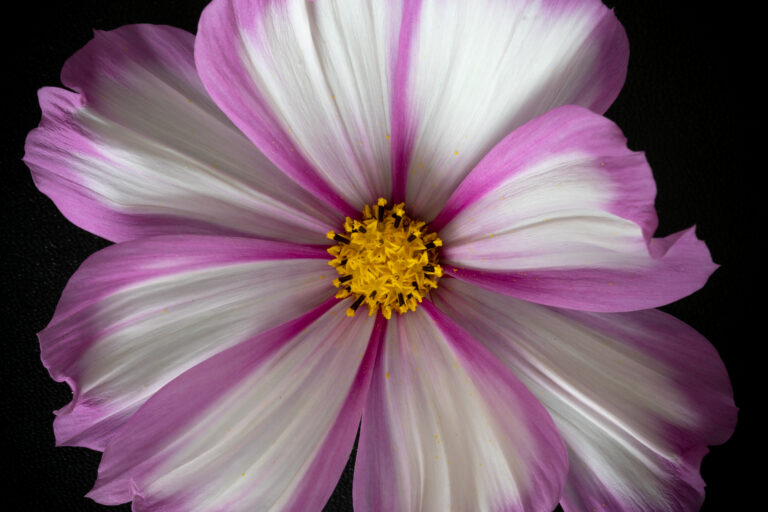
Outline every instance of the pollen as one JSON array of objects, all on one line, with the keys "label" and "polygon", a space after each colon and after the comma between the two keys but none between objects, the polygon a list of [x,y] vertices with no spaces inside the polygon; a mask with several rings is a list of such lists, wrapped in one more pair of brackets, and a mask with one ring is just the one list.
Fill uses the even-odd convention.
[{"label": "pollen", "polygon": [[337,270],[339,277],[332,282],[339,289],[335,298],[354,297],[354,301],[345,314],[352,317],[363,304],[368,305],[369,315],[373,315],[380,310],[386,319],[390,319],[393,312],[401,314],[415,310],[432,289],[436,288],[443,271],[438,262],[438,255],[442,242],[434,232],[430,232],[425,222],[414,220],[406,215],[403,202],[388,208],[386,199],[380,198],[375,205],[366,205],[359,220],[347,217],[344,225],[345,233],[328,232],[327,237],[338,243],[327,250],[333,259],[328,263]]}]

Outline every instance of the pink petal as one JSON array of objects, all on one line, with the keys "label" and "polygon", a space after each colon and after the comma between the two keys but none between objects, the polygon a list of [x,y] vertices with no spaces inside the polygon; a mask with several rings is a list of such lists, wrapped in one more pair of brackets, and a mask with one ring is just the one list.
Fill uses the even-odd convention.
[{"label": "pink petal", "polygon": [[373,375],[370,395],[364,411],[355,470],[353,491],[355,510],[468,510],[551,511],[558,502],[568,463],[565,450],[550,417],[523,385],[494,357],[449,318],[425,300],[422,310],[391,318]]},{"label": "pink petal", "polygon": [[194,55],[201,78],[215,101],[255,144],[290,176],[331,205],[350,215],[357,214],[360,207],[390,193],[390,94],[394,56],[399,32],[402,2],[363,2],[283,0],[215,0],[203,11]]},{"label": "pink petal", "polygon": [[51,322],[39,335],[43,362],[55,380],[68,382],[74,392],[73,402],[57,412],[54,428],[58,445],[82,446],[102,450],[111,436],[142,404],[167,383],[198,363],[265,330],[301,315],[333,294],[332,280],[335,273],[328,266],[322,249],[250,239],[198,236],[167,236],[128,242],[108,247],[87,259],[67,285]]},{"label": "pink petal", "polygon": [[285,176],[238,131],[211,100],[196,74],[193,57],[194,36],[177,28],[152,25],[131,25],[109,32],[95,32],[95,38],[68,60],[62,72],[62,83],[79,93],[48,87],[38,93],[43,114],[40,126],[27,136],[25,160],[39,189],[50,197],[69,220],[95,234],[116,241],[166,234],[243,234],[308,243],[323,243],[325,232],[337,226],[341,218]]},{"label": "pink petal", "polygon": [[362,315],[350,320],[344,313],[352,301],[330,299],[305,315],[245,341],[188,370],[149,400],[113,438],[105,451],[99,471],[99,479],[89,496],[101,503],[112,504],[133,500],[134,510],[308,510],[320,509],[332,492],[353,445],[379,340],[369,343],[374,326],[374,318]]},{"label": "pink petal", "polygon": [[610,10],[599,0],[530,1],[460,0],[419,0],[408,5],[401,40],[393,116],[393,143],[403,147],[403,154],[394,161],[395,196],[407,186],[406,201],[415,215],[426,220],[432,220],[453,191],[476,164],[505,136],[531,119],[561,105],[577,104],[602,114],[617,96],[625,78],[629,51],[624,29]]},{"label": "pink petal", "polygon": [[459,186],[430,228],[438,230],[445,246],[440,256],[453,276],[505,294],[548,305],[592,311],[628,311],[659,306],[676,300],[698,290],[716,268],[704,243],[696,238],[693,228],[661,239],[650,239],[658,223],[653,205],[655,187],[650,169],[643,155],[627,150],[625,137],[613,123],[581,107],[567,106],[552,111],[524,125],[499,143]]},{"label": "pink petal", "polygon": [[704,496],[704,484],[699,475],[699,465],[708,445],[723,443],[731,435],[737,418],[727,372],[715,350],[706,339],[684,323],[657,310],[610,314],[577,312],[546,307],[499,295],[454,279],[444,279],[435,295],[436,304],[504,363],[548,409],[569,449],[570,471],[561,503],[566,511],[604,510],[678,512],[699,509]]}]

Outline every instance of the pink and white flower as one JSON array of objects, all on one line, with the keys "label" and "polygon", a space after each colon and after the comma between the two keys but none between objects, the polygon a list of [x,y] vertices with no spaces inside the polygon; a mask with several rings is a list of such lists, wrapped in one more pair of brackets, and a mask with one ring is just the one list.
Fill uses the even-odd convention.
[{"label": "pink and white flower", "polygon": [[[197,36],[166,26],[135,25],[100,33],[64,65],[61,88],[41,89],[42,122],[28,137],[26,160],[37,185],[74,224],[117,243],[87,259],[68,283],[50,325],[39,334],[43,360],[55,380],[68,382],[75,396],[53,422],[57,443],[104,451],[97,482],[89,496],[104,505],[133,501],[134,510],[320,510],[335,487],[361,425],[354,484],[356,510],[552,510],[559,501],[567,511],[616,510],[695,511],[704,497],[698,467],[709,445],[727,441],[737,416],[726,371],[713,347],[689,326],[655,309],[698,290],[717,266],[692,229],[656,240],[653,175],[643,155],[629,150],[620,129],[601,116],[618,94],[626,73],[628,46],[622,26],[599,0],[403,0],[361,3],[342,0],[214,0],[202,14]],[[416,310],[400,315],[344,315],[354,298],[336,299],[326,235],[380,197],[405,203],[410,216],[427,221],[443,242],[439,258],[446,275]]]}]

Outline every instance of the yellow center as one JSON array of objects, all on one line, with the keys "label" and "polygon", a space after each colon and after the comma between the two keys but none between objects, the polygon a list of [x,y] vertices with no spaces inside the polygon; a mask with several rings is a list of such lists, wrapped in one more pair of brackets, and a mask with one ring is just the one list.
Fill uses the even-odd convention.
[{"label": "yellow center", "polygon": [[332,231],[327,234],[328,238],[339,242],[327,250],[334,258],[328,263],[337,269],[340,277],[334,280],[334,285],[339,289],[336,298],[357,297],[347,312],[347,316],[354,316],[357,309],[364,303],[369,306],[369,315],[375,314],[380,307],[384,318],[389,319],[394,311],[401,313],[415,310],[429,290],[437,287],[437,281],[442,274],[442,269],[438,263],[438,248],[443,245],[436,233],[428,233],[426,223],[413,220],[406,216],[403,202],[386,209],[387,200],[380,198],[374,206],[365,205],[361,221],[346,217],[344,234],[338,234]]}]

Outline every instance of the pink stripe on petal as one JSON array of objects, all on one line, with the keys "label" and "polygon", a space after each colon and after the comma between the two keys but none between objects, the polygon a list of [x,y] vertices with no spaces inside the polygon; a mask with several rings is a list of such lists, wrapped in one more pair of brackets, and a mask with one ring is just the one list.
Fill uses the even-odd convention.
[{"label": "pink stripe on petal", "polygon": [[[655,232],[658,222],[653,205],[656,193],[652,172],[643,154],[629,150],[626,145],[627,139],[615,123],[586,109],[575,106],[563,106],[550,111],[528,122],[505,137],[483,158],[454,191],[445,206],[430,224],[431,229],[442,232],[452,221],[467,222],[465,210],[490,195],[498,200],[497,207],[507,199],[504,192],[514,200],[516,180],[520,180],[519,187],[535,185],[546,186],[542,194],[552,195],[563,190],[564,185],[595,187],[594,197],[587,196],[569,201],[567,197],[550,200],[557,209],[603,206],[608,212],[632,221],[641,226],[645,236],[649,237]],[[449,229],[443,237],[463,237],[466,226],[457,226],[453,231]],[[553,164],[573,166],[576,172],[566,173],[568,169],[546,168]],[[607,180],[606,190],[599,190],[592,181]],[[542,209],[548,206],[546,198],[542,198]],[[542,167],[537,176],[530,170]],[[535,194],[536,189],[520,191]],[[492,215],[500,215],[495,208]],[[584,205],[575,202],[582,200]],[[590,173],[598,174],[593,178]]]},{"label": "pink stripe on petal", "polygon": [[567,467],[565,448],[550,418],[541,405],[496,359],[428,301],[416,312],[392,318],[375,369],[370,393],[363,416],[354,481],[355,510],[474,510],[551,511],[559,498]]},{"label": "pink stripe on petal", "polygon": [[[294,492],[290,502],[285,508],[298,512],[315,507],[320,510],[326,503],[337,484],[339,477],[349,458],[349,452],[354,443],[363,409],[366,402],[375,365],[386,332],[387,322],[382,315],[377,315],[369,343],[346,401],[336,421],[322,447],[317,453],[300,486]],[[325,485],[318,486],[318,481],[325,481]]]},{"label": "pink stripe on petal", "polygon": [[324,181],[300,153],[295,151],[295,145],[278,120],[277,115],[271,111],[267,99],[253,90],[253,78],[241,60],[247,57],[247,43],[240,33],[242,29],[251,30],[261,28],[259,24],[268,7],[268,1],[250,2],[231,2],[220,0],[209,3],[201,16],[195,50],[195,60],[201,79],[216,103],[228,116],[274,164],[300,185],[322,199],[330,207],[348,215],[356,211],[343,200],[330,184]]},{"label": "pink stripe on petal", "polygon": [[422,4],[422,0],[406,0],[400,29],[392,99],[392,138],[391,153],[393,190],[392,195],[392,203],[405,201],[408,172],[414,142],[415,120],[409,112],[407,103],[412,54],[414,53],[413,43],[418,23],[419,12]]},{"label": "pink stripe on petal", "polygon": [[[564,444],[551,418],[534,395],[490,352],[482,349],[478,343],[462,328],[447,315],[436,307],[431,302],[425,301],[423,307],[451,344],[458,359],[478,386],[479,391],[492,403],[496,402],[495,406],[503,407],[502,403],[512,397],[500,397],[500,389],[506,388],[513,390],[516,406],[525,411],[525,424],[531,431],[531,445],[522,450],[520,456],[525,457],[524,451],[528,451],[529,477],[531,482],[518,498],[523,506],[519,510],[549,510],[552,506],[550,501],[552,496],[558,496],[562,487],[568,462]],[[516,430],[523,426],[518,424],[514,427],[507,425],[507,433],[511,439],[517,434]]]},{"label": "pink stripe on petal", "polygon": [[57,443],[101,449],[119,426],[160,387],[194,364],[256,333],[294,317],[332,294],[333,271],[327,267],[325,253],[321,248],[266,241],[197,236],[165,236],[110,246],[87,259],[71,279],[64,291],[51,322],[39,335],[43,363],[55,380],[68,382],[75,395],[71,403],[58,411],[54,426]]},{"label": "pink stripe on petal", "polygon": [[718,267],[712,260],[706,245],[696,237],[694,227],[661,239],[653,239],[651,245],[667,246],[668,250],[655,258],[647,257],[639,261],[627,260],[626,269],[603,268],[541,269],[510,271],[468,269],[455,266],[447,259],[446,266],[453,277],[495,292],[547,305],[586,311],[607,312],[632,311],[651,308],[670,303],[685,297],[703,287],[709,277]]}]

